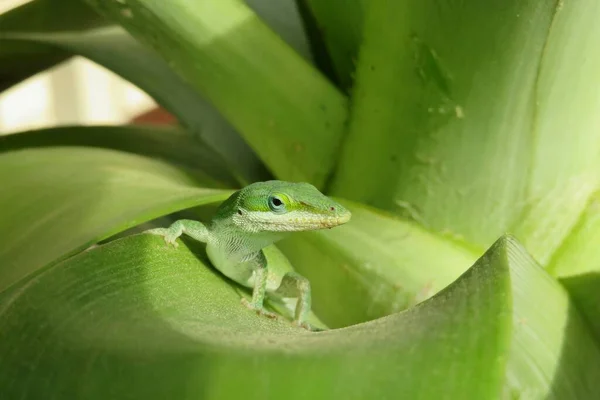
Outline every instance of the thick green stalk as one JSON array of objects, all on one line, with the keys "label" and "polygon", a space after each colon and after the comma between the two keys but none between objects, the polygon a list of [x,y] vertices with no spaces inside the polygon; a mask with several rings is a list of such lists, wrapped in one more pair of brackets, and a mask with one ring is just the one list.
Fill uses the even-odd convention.
[{"label": "thick green stalk", "polygon": [[168,61],[170,65],[193,86],[209,98],[240,132],[278,178],[295,181],[309,181],[320,187],[332,169],[346,114],[346,98],[315,69],[297,54],[263,23],[241,0],[210,0],[135,0],[104,2],[88,0],[97,10],[115,19],[142,41],[150,44]]}]

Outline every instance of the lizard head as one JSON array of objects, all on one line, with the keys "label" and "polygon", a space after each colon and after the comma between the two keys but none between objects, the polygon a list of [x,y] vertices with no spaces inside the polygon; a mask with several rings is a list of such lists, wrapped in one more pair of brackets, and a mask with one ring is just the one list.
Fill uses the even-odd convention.
[{"label": "lizard head", "polygon": [[235,224],[246,231],[257,232],[288,232],[314,230],[334,227],[350,221],[351,213],[341,205],[323,194],[312,185],[305,183],[294,183],[282,181],[267,181],[252,184],[240,190],[231,205],[235,208],[230,209]]}]

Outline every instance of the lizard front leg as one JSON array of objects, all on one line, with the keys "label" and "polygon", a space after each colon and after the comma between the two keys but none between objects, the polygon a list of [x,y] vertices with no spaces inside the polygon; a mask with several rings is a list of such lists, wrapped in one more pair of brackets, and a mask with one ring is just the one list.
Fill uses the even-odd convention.
[{"label": "lizard front leg", "polygon": [[146,233],[148,233],[163,236],[166,243],[177,247],[176,239],[184,233],[196,240],[206,243],[208,240],[209,232],[205,225],[198,221],[190,220],[177,220],[168,228],[159,228],[147,230]]},{"label": "lizard front leg", "polygon": [[267,277],[268,277],[267,260],[262,250],[251,256],[251,258],[246,262],[253,272],[253,280],[254,284],[251,301],[249,302],[243,297],[241,301],[245,306],[261,315],[271,318],[277,318],[276,314],[266,311],[264,307],[264,301],[266,293]]}]

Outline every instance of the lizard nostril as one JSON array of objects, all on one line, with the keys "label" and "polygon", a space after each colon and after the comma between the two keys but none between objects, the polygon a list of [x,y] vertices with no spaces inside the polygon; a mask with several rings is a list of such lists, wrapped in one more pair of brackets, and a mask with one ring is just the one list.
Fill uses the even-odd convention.
[{"label": "lizard nostril", "polygon": [[331,211],[335,211],[335,207],[331,207],[330,209]]}]

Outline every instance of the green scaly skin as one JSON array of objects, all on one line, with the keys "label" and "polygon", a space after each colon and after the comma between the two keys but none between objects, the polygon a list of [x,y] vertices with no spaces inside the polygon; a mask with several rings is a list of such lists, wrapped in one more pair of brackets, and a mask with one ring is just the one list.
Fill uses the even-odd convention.
[{"label": "green scaly skin", "polygon": [[267,181],[254,183],[234,193],[221,205],[210,223],[205,225],[200,222],[191,220],[180,220],[175,222],[168,228],[153,229],[146,232],[163,236],[168,244],[177,245],[176,239],[184,233],[197,240],[206,243],[206,250],[211,263],[222,273],[239,284],[253,289],[251,301],[242,300],[243,304],[260,314],[275,318],[276,316],[264,309],[265,294],[280,299],[297,299],[294,311],[294,324],[310,329],[307,319],[311,308],[311,290],[309,281],[286,264],[268,265],[264,249],[293,232],[315,230],[334,227],[350,221],[351,213],[341,205],[321,193],[313,186],[307,183],[293,183],[281,181]]}]

